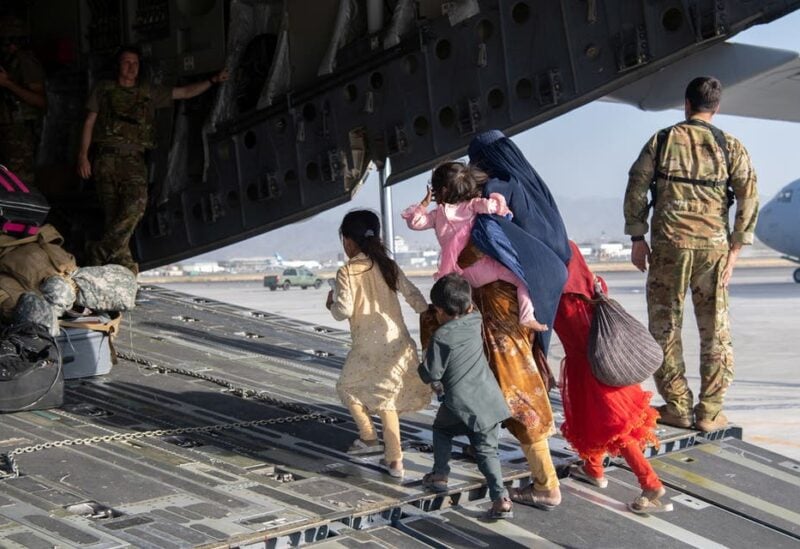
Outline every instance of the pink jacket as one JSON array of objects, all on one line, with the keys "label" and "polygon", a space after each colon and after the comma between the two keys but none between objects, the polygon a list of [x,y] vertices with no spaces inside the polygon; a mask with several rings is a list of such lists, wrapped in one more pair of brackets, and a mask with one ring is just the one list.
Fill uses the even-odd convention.
[{"label": "pink jacket", "polygon": [[413,230],[425,230],[433,227],[441,248],[439,267],[433,278],[437,279],[452,272],[461,273],[462,271],[456,263],[459,255],[469,241],[475,218],[479,214],[489,214],[506,215],[511,213],[507,206],[504,196],[498,193],[493,193],[487,198],[475,198],[469,201],[455,204],[438,204],[435,209],[428,211],[420,204],[414,204],[403,211],[400,216],[406,221],[409,228]]}]

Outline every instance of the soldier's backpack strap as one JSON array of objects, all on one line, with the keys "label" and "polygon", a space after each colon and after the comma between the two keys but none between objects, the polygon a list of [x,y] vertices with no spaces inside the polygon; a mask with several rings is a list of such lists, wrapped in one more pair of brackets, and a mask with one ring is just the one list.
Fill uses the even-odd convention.
[{"label": "soldier's backpack strap", "polygon": [[[735,197],[730,182],[730,162],[726,139],[722,131],[707,122],[695,119],[691,119],[660,131],[657,136],[654,173],[650,184],[651,200],[647,208],[655,205],[657,188],[656,183],[658,179],[711,187],[726,186],[727,202],[728,208],[732,205]],[[709,130],[722,151],[725,160],[728,177],[721,181],[690,178],[668,175],[659,168],[664,145],[673,127],[683,124],[703,127]]]},{"label": "soldier's backpack strap", "polygon": [[647,206],[648,210],[655,205],[657,194],[657,179],[663,176],[663,172],[659,168],[665,142],[674,125],[659,131],[656,138],[656,147],[654,159],[654,170],[652,178],[649,185],[649,188],[651,199]]},{"label": "soldier's backpack strap", "polygon": [[709,123],[697,119],[693,119],[686,122],[686,124],[708,128],[722,152],[724,157],[728,177],[725,182],[726,186],[727,202],[728,209],[732,206],[735,200],[735,194],[730,182],[731,176],[731,163],[726,139],[723,132],[715,126]]}]

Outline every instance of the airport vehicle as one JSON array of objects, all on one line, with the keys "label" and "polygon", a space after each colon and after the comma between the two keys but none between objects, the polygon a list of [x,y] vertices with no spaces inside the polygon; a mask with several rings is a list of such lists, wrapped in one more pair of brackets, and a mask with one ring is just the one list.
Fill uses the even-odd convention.
[{"label": "airport vehicle", "polygon": [[299,268],[289,268],[284,270],[281,275],[265,275],[263,281],[263,285],[273,291],[280,287],[284,290],[288,290],[293,286],[298,286],[305,290],[309,287],[313,286],[316,290],[321,287],[323,280],[316,274],[307,269],[301,267]]},{"label": "airport vehicle", "polygon": [[[800,179],[792,182],[780,190],[776,196],[761,208],[755,234],[762,242],[783,254],[785,258],[800,264]],[[793,272],[794,281],[800,284],[800,267]]]},{"label": "airport vehicle", "polygon": [[[199,81],[226,65],[235,77],[216,91],[158,112],[157,146],[149,156],[152,201],[132,244],[143,269],[173,262],[288,224],[349,200],[358,191],[370,166],[395,168],[388,185],[462,151],[476,131],[498,127],[512,135],[601,97],[662,109],[652,95],[666,70],[685,82],[699,56],[713,56],[725,85],[770,79],[770,99],[749,106],[777,109],[787,118],[800,114],[782,90],[796,82],[797,53],[733,46],[723,41],[751,25],[768,22],[800,7],[800,0],[664,0],[660,1],[408,0],[114,0],[110,1],[20,0],[36,9],[30,16],[32,46],[50,66],[48,119],[43,129],[39,168],[63,234],[79,244],[99,230],[93,191],[70,176],[88,82],[111,75],[113,51],[122,43],[141,42],[149,75],[168,85]],[[530,546],[537,545],[637,547],[655,545],[792,547],[799,539],[798,463],[737,439],[736,427],[704,436],[690,430],[660,429],[661,455],[653,457],[681,511],[652,520],[620,511],[636,483],[628,470],[614,468],[607,493],[566,479],[564,512],[539,513],[517,506],[518,523],[497,526],[478,521],[474,507],[486,491],[472,464],[455,460],[451,496],[422,493],[417,473],[430,468],[430,413],[403,417],[403,436],[410,442],[408,479],[399,483],[381,474],[380,455],[353,458],[344,452],[357,432],[336,394],[335,382],[349,348],[347,333],[281,316],[145,286],[116,343],[121,362],[104,378],[68,382],[64,408],[3,416],[0,433],[0,544],[4,547],[275,547],[327,541],[336,546]],[[518,447],[502,444],[503,469],[509,482],[523,482],[529,475]],[[557,438],[552,447],[561,470],[577,456]]]}]

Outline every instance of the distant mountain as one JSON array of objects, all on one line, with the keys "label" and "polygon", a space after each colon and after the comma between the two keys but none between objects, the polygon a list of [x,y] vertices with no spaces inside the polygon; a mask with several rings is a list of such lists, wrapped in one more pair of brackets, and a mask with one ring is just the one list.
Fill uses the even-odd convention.
[{"label": "distant mountain", "polygon": [[627,240],[624,234],[623,202],[622,197],[616,198],[593,197],[589,198],[556,197],[555,197],[563,218],[570,238],[578,242],[621,241]]},{"label": "distant mountain", "polygon": [[[318,215],[310,219],[257,236],[236,244],[198,256],[195,260],[202,261],[225,260],[234,258],[272,256],[277,252],[287,259],[335,259],[342,250],[338,237],[339,225],[344,214],[349,210],[360,207],[370,207],[377,202],[377,197],[369,196],[368,192],[366,196],[360,195],[351,203]],[[579,241],[616,240],[623,239],[622,200],[609,198],[578,198],[556,197],[557,201],[571,238]],[[394,204],[395,214],[394,233],[403,237],[412,249],[436,248],[437,244],[433,231],[411,231],[399,217],[399,211],[408,204]]]},{"label": "distant mountain", "polygon": [[[353,201],[343,206],[322,213],[312,218],[197,257],[196,260],[221,260],[246,257],[273,256],[276,252],[286,259],[315,259],[319,260],[336,259],[342,250],[338,237],[338,231],[341,220],[345,213],[355,208],[369,208],[377,211],[378,198],[376,189],[366,188]],[[624,234],[624,222],[622,210],[623,197],[579,197],[555,196],[570,238],[580,243],[591,243],[629,240]],[[433,231],[410,231],[398,214],[412,199],[402,201],[395,197],[394,207],[395,215],[394,228],[395,234],[403,236],[412,249],[436,248],[437,244]],[[396,196],[411,196],[415,189],[400,189]]]}]

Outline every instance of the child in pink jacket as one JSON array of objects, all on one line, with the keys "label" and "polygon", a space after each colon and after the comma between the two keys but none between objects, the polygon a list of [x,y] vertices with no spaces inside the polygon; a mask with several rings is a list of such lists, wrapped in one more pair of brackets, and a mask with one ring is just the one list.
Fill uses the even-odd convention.
[{"label": "child in pink jacket", "polygon": [[[480,214],[506,215],[511,213],[502,195],[494,193],[488,198],[481,198],[481,186],[488,177],[480,170],[460,162],[445,162],[437,167],[432,174],[431,184],[423,201],[409,207],[400,214],[411,230],[423,230],[434,228],[441,250],[439,266],[433,278],[438,279],[449,273],[462,274],[474,289],[499,280],[513,284],[517,289],[520,324],[536,331],[545,331],[549,328],[535,319],[533,305],[525,282],[496,260],[488,256],[484,256],[472,265],[463,269],[458,266],[458,257],[469,241],[476,216]],[[433,198],[437,203],[437,207],[431,211],[426,210]]]}]

